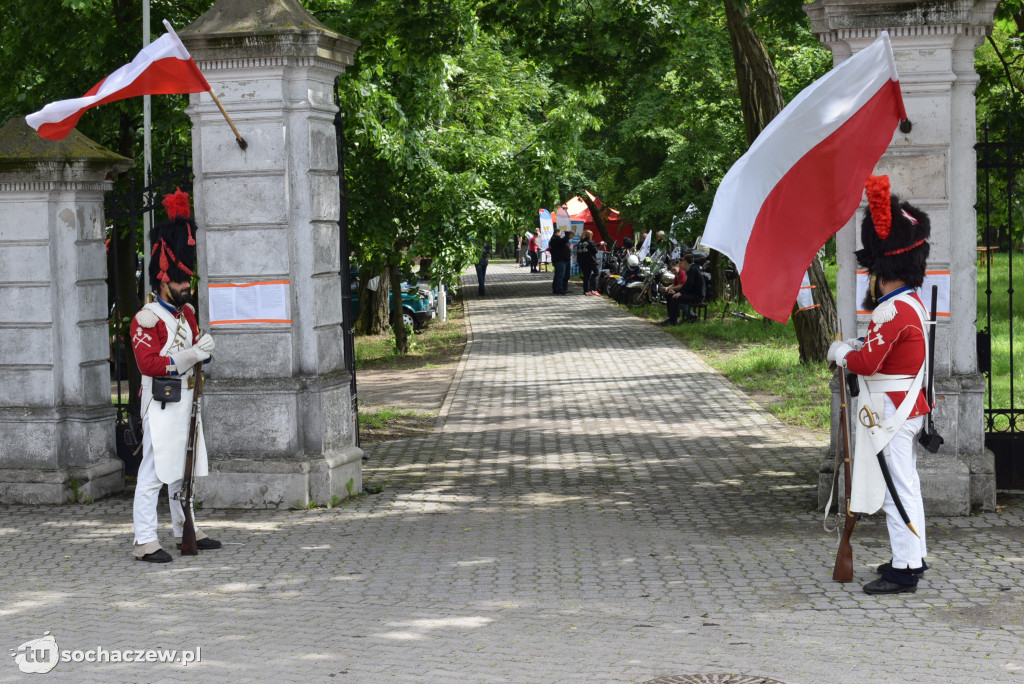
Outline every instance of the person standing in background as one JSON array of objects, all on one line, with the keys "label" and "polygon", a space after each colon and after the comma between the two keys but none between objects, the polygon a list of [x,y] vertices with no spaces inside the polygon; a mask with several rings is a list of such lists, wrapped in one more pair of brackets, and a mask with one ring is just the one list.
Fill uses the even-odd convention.
[{"label": "person standing in background", "polygon": [[538,262],[539,264],[540,246],[540,230],[536,229],[528,242],[528,250],[530,262],[531,273],[539,273]]},{"label": "person standing in background", "polygon": [[553,266],[554,272],[552,283],[552,293],[556,295],[566,294],[566,272],[568,268],[570,255],[570,248],[567,237],[562,234],[560,227],[554,226],[554,235],[550,238],[548,248]]},{"label": "person standing in background", "polygon": [[481,297],[485,296],[485,276],[491,250],[489,243],[485,242],[480,249],[476,270],[478,282],[478,293]]},{"label": "person standing in background", "polygon": [[586,229],[582,234],[580,243],[577,248],[577,258],[583,277],[583,287],[585,295],[595,295],[600,296],[597,290],[598,271],[597,262],[598,246],[592,241],[592,231]]}]

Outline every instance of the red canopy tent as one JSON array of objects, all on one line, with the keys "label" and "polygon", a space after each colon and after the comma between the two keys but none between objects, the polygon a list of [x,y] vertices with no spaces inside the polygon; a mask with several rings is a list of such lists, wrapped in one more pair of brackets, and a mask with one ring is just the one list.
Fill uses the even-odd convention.
[{"label": "red canopy tent", "polygon": [[[621,245],[624,237],[633,237],[633,228],[632,223],[625,223],[617,210],[603,207],[601,200],[587,190],[588,196],[601,211],[606,227],[610,236],[615,243]],[[590,211],[585,202],[579,196],[569,199],[564,206],[569,214],[571,220],[584,222],[584,229],[592,231],[595,241],[600,242],[603,238],[597,228]]]}]

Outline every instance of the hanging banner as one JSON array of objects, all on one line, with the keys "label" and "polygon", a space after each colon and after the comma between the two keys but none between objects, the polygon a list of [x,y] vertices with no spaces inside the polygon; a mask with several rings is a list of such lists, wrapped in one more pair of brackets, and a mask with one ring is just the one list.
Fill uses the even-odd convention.
[{"label": "hanging banner", "polygon": [[548,242],[555,233],[554,227],[554,223],[551,219],[551,212],[546,209],[541,209],[541,249],[544,250],[548,249]]},{"label": "hanging banner", "polygon": [[545,209],[539,209],[539,221],[541,234],[540,239],[540,247],[541,251],[540,258],[540,263],[550,263],[550,253],[546,251],[548,248],[550,239],[553,235],[553,221],[550,212]]}]

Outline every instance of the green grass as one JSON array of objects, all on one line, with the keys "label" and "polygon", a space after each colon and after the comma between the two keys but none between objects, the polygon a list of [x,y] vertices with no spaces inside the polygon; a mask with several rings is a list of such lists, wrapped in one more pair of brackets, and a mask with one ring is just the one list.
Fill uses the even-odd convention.
[{"label": "green grass", "polygon": [[[787,424],[811,430],[828,430],[830,418],[830,395],[828,384],[831,374],[824,364],[800,364],[795,331],[791,322],[784,325],[775,322],[751,321],[727,315],[722,319],[724,303],[717,302],[708,307],[708,321],[665,328],[743,391],[760,400],[771,413]],[[664,306],[648,305],[629,309],[635,315],[654,321],[663,320],[665,313]],[[742,306],[730,305],[729,309],[757,315],[747,304]]]},{"label": "green grass", "polygon": [[[731,317],[721,318],[723,303],[717,302],[709,307],[708,320],[699,324],[668,327],[667,331],[677,337],[740,388],[765,402],[769,411],[788,424],[823,431],[829,427],[829,374],[824,365],[800,365],[795,333],[792,324],[764,323]],[[1011,407],[1010,386],[1010,349],[1011,329],[1016,355],[1013,382],[1013,407],[1024,408],[1024,255],[1014,254],[1014,300],[1011,312],[1009,296],[1009,254],[994,255],[991,270],[991,289],[992,407],[1007,408]],[[982,264],[978,277],[978,329],[987,327],[986,270]],[[636,315],[654,321],[664,318],[665,307],[649,305],[629,310]],[[825,271],[834,292],[836,267],[826,262]],[[728,307],[756,315],[748,305]]]},{"label": "green grass", "polygon": [[443,323],[436,319],[432,321],[414,335],[415,348],[409,353],[404,355],[396,355],[394,350],[393,335],[390,331],[379,335],[356,335],[355,340],[355,358],[357,371],[361,369],[399,369],[425,366],[435,362],[444,363],[460,357],[467,338],[464,317],[464,307],[461,300],[456,300],[448,309],[448,319]]},{"label": "green grass", "polygon": [[359,426],[372,429],[382,429],[388,426],[391,421],[408,418],[427,420],[435,417],[431,414],[409,410],[397,409],[385,407],[379,409],[373,408],[365,409],[361,409],[359,413]]},{"label": "green grass", "polygon": [[977,326],[980,331],[989,326],[989,310],[991,314],[992,401],[990,406],[986,391],[986,408],[1011,408],[1010,383],[1010,351],[1011,329],[1016,360],[1013,376],[1013,392],[1012,405],[1017,408],[1024,408],[1024,255],[1017,253],[1013,255],[1014,275],[1014,291],[1013,308],[1011,312],[1008,290],[1010,284],[1009,255],[996,253],[993,257],[991,267],[991,308],[986,295],[987,269],[984,263],[979,265],[977,291],[978,303]]}]

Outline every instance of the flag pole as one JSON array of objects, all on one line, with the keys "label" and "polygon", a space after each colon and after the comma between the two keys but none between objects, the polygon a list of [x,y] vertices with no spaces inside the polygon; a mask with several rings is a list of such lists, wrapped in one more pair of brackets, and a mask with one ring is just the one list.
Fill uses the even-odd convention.
[{"label": "flag pole", "polygon": [[234,124],[212,88],[212,86],[208,92],[231,128],[236,138],[236,141],[241,149],[243,150],[247,149],[247,143]]},{"label": "flag pole", "polygon": [[[247,149],[247,143],[238,130],[230,118],[214,91],[211,85],[206,92],[210,95],[234,133],[237,143],[242,150]],[[181,44],[180,39],[170,23],[166,18],[163,22],[168,32],[178,44]],[[183,51],[185,46],[182,46]]]},{"label": "flag pole", "polygon": [[[152,182],[152,139],[151,134],[152,120],[150,95],[143,95],[144,113],[144,186],[148,188]],[[143,215],[143,251],[142,272],[146,274],[146,263],[150,256],[150,232],[153,215],[152,211],[146,211]],[[142,37],[143,49],[150,44],[150,0],[143,0],[142,13]],[[143,293],[143,301],[145,302],[151,289],[148,277],[143,277],[144,288]],[[152,205],[153,196],[150,192],[150,205]]]}]

